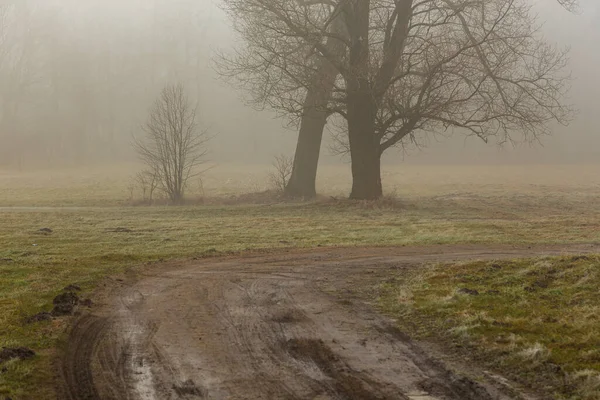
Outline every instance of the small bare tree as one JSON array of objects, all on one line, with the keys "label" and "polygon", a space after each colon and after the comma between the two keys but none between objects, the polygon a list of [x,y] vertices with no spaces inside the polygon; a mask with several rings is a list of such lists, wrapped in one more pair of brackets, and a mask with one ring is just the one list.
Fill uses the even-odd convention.
[{"label": "small bare tree", "polygon": [[207,143],[210,138],[207,131],[199,129],[196,119],[196,108],[191,105],[182,85],[171,85],[165,87],[151,109],[147,122],[142,126],[143,136],[134,138],[135,147],[141,159],[155,176],[158,187],[164,191],[171,202],[177,204],[183,201],[185,189],[190,178],[197,176],[203,172],[198,168],[204,163],[207,152]]},{"label": "small bare tree", "polygon": [[294,158],[281,154],[283,155],[276,156],[272,164],[275,170],[270,174],[270,179],[271,183],[276,190],[281,193],[285,192],[287,186],[292,173],[294,162]]}]

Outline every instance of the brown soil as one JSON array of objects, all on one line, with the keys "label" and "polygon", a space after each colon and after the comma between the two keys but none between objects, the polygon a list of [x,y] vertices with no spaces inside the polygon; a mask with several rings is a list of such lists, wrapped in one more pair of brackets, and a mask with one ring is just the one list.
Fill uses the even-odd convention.
[{"label": "brown soil", "polygon": [[73,292],[64,292],[53,299],[54,306],[51,314],[54,316],[60,316],[71,315],[79,302],[79,297]]},{"label": "brown soil", "polygon": [[[492,400],[536,397],[509,393],[492,382],[478,382],[453,372],[386,319],[374,312],[369,303],[376,296],[368,289],[388,276],[428,262],[476,259],[496,259],[532,256],[598,252],[599,248],[591,246],[517,247],[438,246],[415,248],[322,249],[236,258],[226,258],[165,264],[146,270],[141,277],[127,279],[109,287],[95,299],[94,311],[83,313],[76,321],[63,357],[61,399],[149,399],[238,399],[447,400]],[[467,375],[481,377],[487,375],[470,365]]]},{"label": "brown soil", "polygon": [[63,289],[63,291],[68,292],[77,292],[81,291],[81,287],[75,284],[71,284],[67,286]]},{"label": "brown soil", "polygon": [[35,356],[35,352],[30,349],[23,347],[17,348],[3,348],[0,351],[0,363],[2,363],[10,360],[17,359],[22,360],[31,358]]},{"label": "brown soil", "polygon": [[52,320],[53,316],[51,313],[47,312],[41,312],[37,314],[36,314],[25,319],[25,323],[27,324],[31,324],[44,321]]}]

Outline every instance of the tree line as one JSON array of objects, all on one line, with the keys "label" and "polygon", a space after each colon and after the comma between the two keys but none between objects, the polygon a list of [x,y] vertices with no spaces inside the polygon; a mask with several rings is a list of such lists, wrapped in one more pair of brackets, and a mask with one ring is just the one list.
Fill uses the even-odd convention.
[{"label": "tree line", "polygon": [[2,0],[0,4],[0,166],[52,165],[61,163],[106,162],[131,159],[131,134],[137,130],[153,100],[165,84],[176,81],[185,83],[193,96],[204,79],[200,64],[208,57],[202,53],[203,31],[206,27],[202,20],[205,7],[196,1],[182,0],[130,0],[121,2],[52,0]]}]

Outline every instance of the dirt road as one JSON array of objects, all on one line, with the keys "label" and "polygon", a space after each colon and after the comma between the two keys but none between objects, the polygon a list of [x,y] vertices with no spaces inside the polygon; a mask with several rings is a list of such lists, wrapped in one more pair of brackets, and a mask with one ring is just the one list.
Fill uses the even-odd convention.
[{"label": "dirt road", "polygon": [[515,398],[484,382],[480,383],[455,375],[370,308],[364,290],[389,275],[431,261],[486,259],[599,251],[590,246],[516,248],[504,247],[484,248],[472,246],[439,246],[430,248],[348,249],[300,251],[274,255],[192,261],[151,267],[143,275],[111,285],[99,295],[100,304],[91,312],[80,316],[73,329],[63,362],[64,399],[116,400],[187,399],[344,399],[478,400]]}]

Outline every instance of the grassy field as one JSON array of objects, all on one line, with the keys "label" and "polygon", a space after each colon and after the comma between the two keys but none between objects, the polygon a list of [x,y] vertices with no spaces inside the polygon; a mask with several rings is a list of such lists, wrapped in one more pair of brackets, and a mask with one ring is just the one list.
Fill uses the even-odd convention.
[{"label": "grassy field", "polygon": [[546,391],[561,399],[600,400],[600,299],[598,294],[600,285],[600,257],[577,256],[573,257],[501,262],[477,262],[452,265],[434,265],[408,279],[404,276],[384,283],[381,304],[384,310],[399,319],[404,327],[412,327],[412,334],[442,342],[446,346],[451,342],[460,351],[516,380]]},{"label": "grassy field", "polygon": [[[561,165],[491,166],[431,166],[409,165],[388,166],[383,168],[382,175],[385,191],[402,199],[417,200],[423,198],[467,198],[471,196],[481,199],[500,200],[496,205],[503,206],[502,201],[507,200],[519,207],[521,201],[534,200],[548,196],[559,202],[571,203],[592,198],[600,194],[600,164],[594,165]],[[132,187],[133,178],[141,167],[135,164],[124,164],[111,167],[104,166],[21,172],[0,170],[0,206],[124,206],[141,197],[139,188]],[[269,177],[271,166],[251,165],[217,165],[203,176],[202,181],[196,180],[190,183],[189,194],[190,198],[205,197],[223,197],[264,191],[270,188]],[[327,196],[344,197],[349,193],[351,185],[349,165],[321,167],[317,183],[319,193]]]},{"label": "grassy field", "polygon": [[[0,397],[9,396],[15,399],[53,399],[51,364],[54,350],[65,329],[64,320],[24,325],[25,317],[51,308],[52,298],[68,284],[75,283],[90,291],[102,277],[149,261],[212,255],[230,252],[294,247],[469,243],[585,243],[600,241],[600,172],[598,166],[458,167],[395,167],[384,170],[384,180],[388,191],[397,197],[374,203],[356,203],[329,198],[347,193],[350,181],[346,167],[325,167],[319,179],[320,192],[328,195],[313,203],[287,204],[270,199],[261,204],[245,204],[242,199],[226,207],[221,199],[268,188],[268,169],[261,167],[217,167],[191,189],[191,196],[211,198],[210,205],[187,207],[130,207],[137,194],[127,188],[137,166],[113,167],[19,173],[0,171],[0,347],[28,346],[39,354],[34,360],[3,364],[0,373]],[[39,233],[40,228],[52,228],[52,234]]]}]

